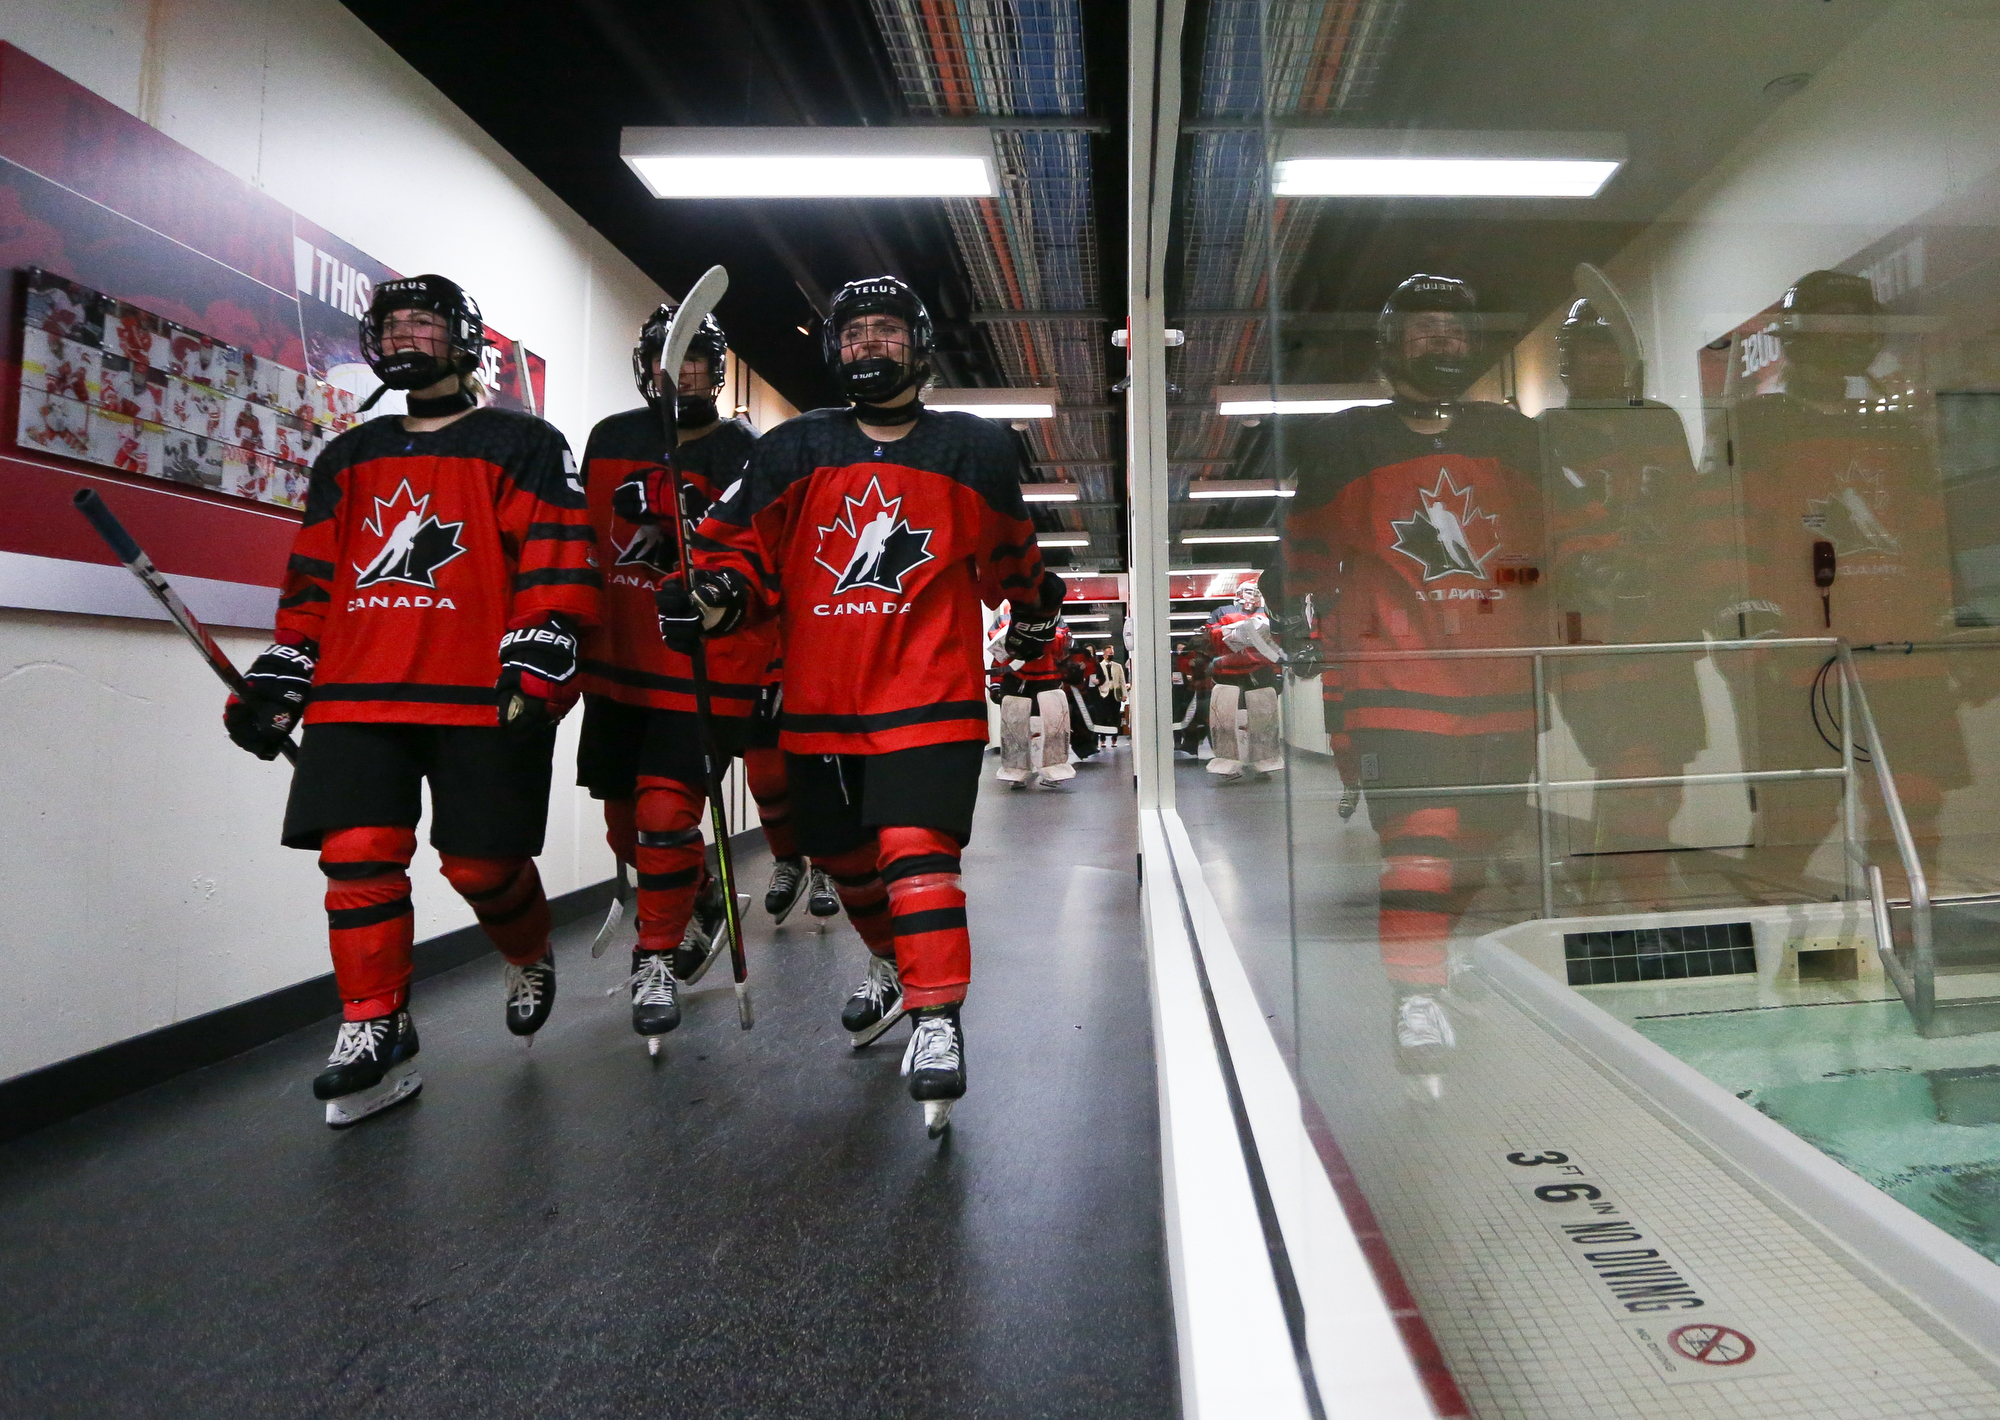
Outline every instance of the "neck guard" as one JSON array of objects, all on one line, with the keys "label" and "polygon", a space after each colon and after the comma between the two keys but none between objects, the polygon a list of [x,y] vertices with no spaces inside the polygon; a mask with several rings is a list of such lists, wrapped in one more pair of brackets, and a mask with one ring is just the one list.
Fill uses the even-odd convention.
[{"label": "neck guard", "polygon": [[435,418],[449,416],[475,407],[476,402],[471,394],[462,388],[449,395],[428,399],[410,397],[406,402],[408,416],[418,418]]},{"label": "neck guard", "polygon": [[1449,400],[1412,400],[1399,395],[1391,400],[1391,406],[1397,414],[1406,419],[1431,420],[1450,420],[1455,410],[1454,402]]},{"label": "neck guard", "polygon": [[877,427],[895,427],[915,421],[923,408],[922,400],[916,399],[900,406],[888,407],[857,403],[851,409],[858,422]]}]

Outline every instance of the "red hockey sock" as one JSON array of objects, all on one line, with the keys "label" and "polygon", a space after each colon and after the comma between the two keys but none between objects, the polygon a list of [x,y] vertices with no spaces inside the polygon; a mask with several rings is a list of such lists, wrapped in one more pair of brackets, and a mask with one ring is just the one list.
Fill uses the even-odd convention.
[{"label": "red hockey sock", "polygon": [[745,774],[750,793],[756,804],[764,836],[775,859],[785,859],[800,856],[791,819],[791,809],[783,751],[776,748],[748,748],[744,755]]},{"label": "red hockey sock", "polygon": [[606,826],[606,841],[618,862],[630,865],[636,864],[636,801],[631,799],[613,799],[603,801]]},{"label": "red hockey sock", "polygon": [[932,829],[886,826],[878,831],[880,872],[888,890],[897,961],[906,1008],[953,1004],[964,999],[970,976],[970,945],[960,873],[960,848],[953,836]]},{"label": "red hockey sock", "polygon": [[1455,891],[1453,858],[1460,846],[1459,811],[1448,808],[1422,808],[1390,820],[1382,832],[1379,923],[1381,959],[1391,981],[1406,985],[1443,986],[1448,982],[1448,939],[1461,909]]},{"label": "red hockey sock", "polygon": [[548,950],[552,917],[534,861],[526,857],[504,858],[469,857],[440,853],[442,871],[448,882],[470,904],[484,933],[506,959],[519,967],[540,960]]},{"label": "red hockey sock", "polygon": [[638,941],[641,950],[663,951],[678,948],[691,917],[704,866],[704,849],[700,822],[705,800],[701,789],[677,780],[648,776],[639,778],[635,818],[636,841]]},{"label": "red hockey sock", "polygon": [[318,861],[328,881],[325,899],[334,972],[346,1020],[368,1019],[391,1013],[406,1003],[412,970],[414,923],[408,867],[417,845],[413,826],[347,828],[324,834]]},{"label": "red hockey sock", "polygon": [[849,919],[871,952],[880,957],[894,957],[895,941],[891,924],[888,892],[877,869],[877,844],[871,841],[846,853],[831,857],[814,857],[812,863],[832,877],[836,892]]}]

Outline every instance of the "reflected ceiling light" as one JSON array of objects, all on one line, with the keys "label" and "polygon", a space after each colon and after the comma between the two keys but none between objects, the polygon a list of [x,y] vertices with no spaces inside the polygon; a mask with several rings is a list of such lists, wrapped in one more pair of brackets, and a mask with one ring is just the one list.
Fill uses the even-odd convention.
[{"label": "reflected ceiling light", "polygon": [[1187,612],[1183,613],[1169,613],[1169,620],[1206,620],[1210,614],[1206,612]]},{"label": "reflected ceiling light", "polygon": [[1623,135],[1602,133],[1462,131],[1332,130],[1291,129],[1282,136],[1273,174],[1273,194],[1377,197],[1591,198],[1597,195],[1626,160]]},{"label": "reflected ceiling light", "polygon": [[[1262,570],[1254,567],[1227,567],[1185,566],[1169,568],[1169,575],[1207,577],[1254,574]],[[1170,600],[1217,600],[1216,596],[1172,597]]]},{"label": "reflected ceiling light", "polygon": [[1190,500],[1204,500],[1242,498],[1290,498],[1295,496],[1295,490],[1282,487],[1273,480],[1216,480],[1191,482],[1187,495]]},{"label": "reflected ceiling light", "polygon": [[1038,536],[1037,546],[1047,548],[1076,548],[1089,546],[1090,540],[1088,536],[1065,537],[1057,536]]},{"label": "reflected ceiling light", "polygon": [[[1276,387],[1276,399],[1271,385],[1219,386],[1213,390],[1219,414],[1226,416],[1259,416],[1275,414],[1319,414],[1336,413],[1349,408],[1390,403],[1392,392],[1385,386],[1373,383],[1315,385],[1281,385]],[[1221,487],[1219,482],[1203,486]]]},{"label": "reflected ceiling light", "polygon": [[1072,633],[1073,639],[1109,639],[1112,634],[1107,631],[1102,632],[1089,631]]},{"label": "reflected ceiling light", "polygon": [[1073,615],[1065,614],[1064,620],[1071,624],[1097,622],[1108,622],[1109,614],[1091,614]]},{"label": "reflected ceiling light", "polygon": [[1050,389],[1032,388],[1008,389],[964,389],[930,388],[920,396],[926,408],[942,412],[966,412],[997,420],[1044,419],[1054,417],[1056,392]]},{"label": "reflected ceiling light", "polygon": [[856,127],[785,128],[629,127],[622,130],[620,154],[653,196],[663,198],[814,198],[992,196],[997,191],[991,134],[979,128]]},{"label": "reflected ceiling light", "polygon": [[1188,534],[1182,536],[1179,541],[1184,545],[1244,544],[1253,543],[1272,543],[1280,541],[1279,533],[1244,532],[1240,533],[1222,533]]},{"label": "reflected ceiling light", "polygon": [[[1030,503],[1058,503],[1080,501],[1081,493],[1077,485],[1065,483],[1022,484],[1023,500]],[[927,401],[927,407],[936,407]]]}]

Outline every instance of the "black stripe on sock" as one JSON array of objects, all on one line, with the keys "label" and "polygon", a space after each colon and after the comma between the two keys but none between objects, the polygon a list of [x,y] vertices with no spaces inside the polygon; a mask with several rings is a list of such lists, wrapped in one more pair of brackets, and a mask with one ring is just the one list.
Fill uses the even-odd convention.
[{"label": "black stripe on sock", "polygon": [[939,873],[960,874],[962,861],[957,853],[934,853],[890,860],[880,866],[880,875],[885,882],[894,882],[917,875]]},{"label": "black stripe on sock", "polygon": [[374,926],[389,922],[413,912],[411,897],[406,894],[387,902],[350,908],[327,909],[330,930],[336,931],[349,930]]},{"label": "black stripe on sock", "polygon": [[952,930],[964,931],[967,927],[966,910],[962,907],[948,907],[893,914],[891,925],[897,937]]},{"label": "black stripe on sock", "polygon": [[648,892],[667,891],[689,887],[695,883],[699,872],[699,867],[692,867],[685,870],[663,873],[649,873],[641,872],[636,876],[639,890]]},{"label": "black stripe on sock", "polygon": [[402,872],[407,869],[408,864],[394,861],[351,862],[330,862],[321,859],[320,868],[326,877],[335,881],[348,882]]}]

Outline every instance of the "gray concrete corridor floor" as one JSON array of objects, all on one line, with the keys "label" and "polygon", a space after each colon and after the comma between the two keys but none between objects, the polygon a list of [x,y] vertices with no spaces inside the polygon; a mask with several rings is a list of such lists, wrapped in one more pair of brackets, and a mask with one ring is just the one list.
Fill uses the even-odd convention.
[{"label": "gray concrete corridor floor", "polygon": [[[23,1138],[0,1156],[0,1412],[10,1416],[1168,1417],[1175,1409],[1150,1020],[1136,900],[1130,762],[1084,763],[1068,791],[1008,793],[987,777],[966,865],[977,978],[966,1011],[970,1091],[945,1142],[930,1143],[896,1073],[906,1031],[852,1053],[836,1019],[866,960],[845,920],[825,935],[753,912],[750,942],[760,1021],[739,1032],[724,963],[692,991],[662,1059],[649,1062],[622,1000],[603,995],[626,971],[624,949],[589,960],[590,922],[559,934],[559,1003],[531,1052],[503,1031],[497,956],[417,986],[425,1091],[417,1101],[341,1134],[326,1130],[308,1088],[334,1033],[330,1022]],[[744,870],[761,891],[768,863],[760,852]]]}]

